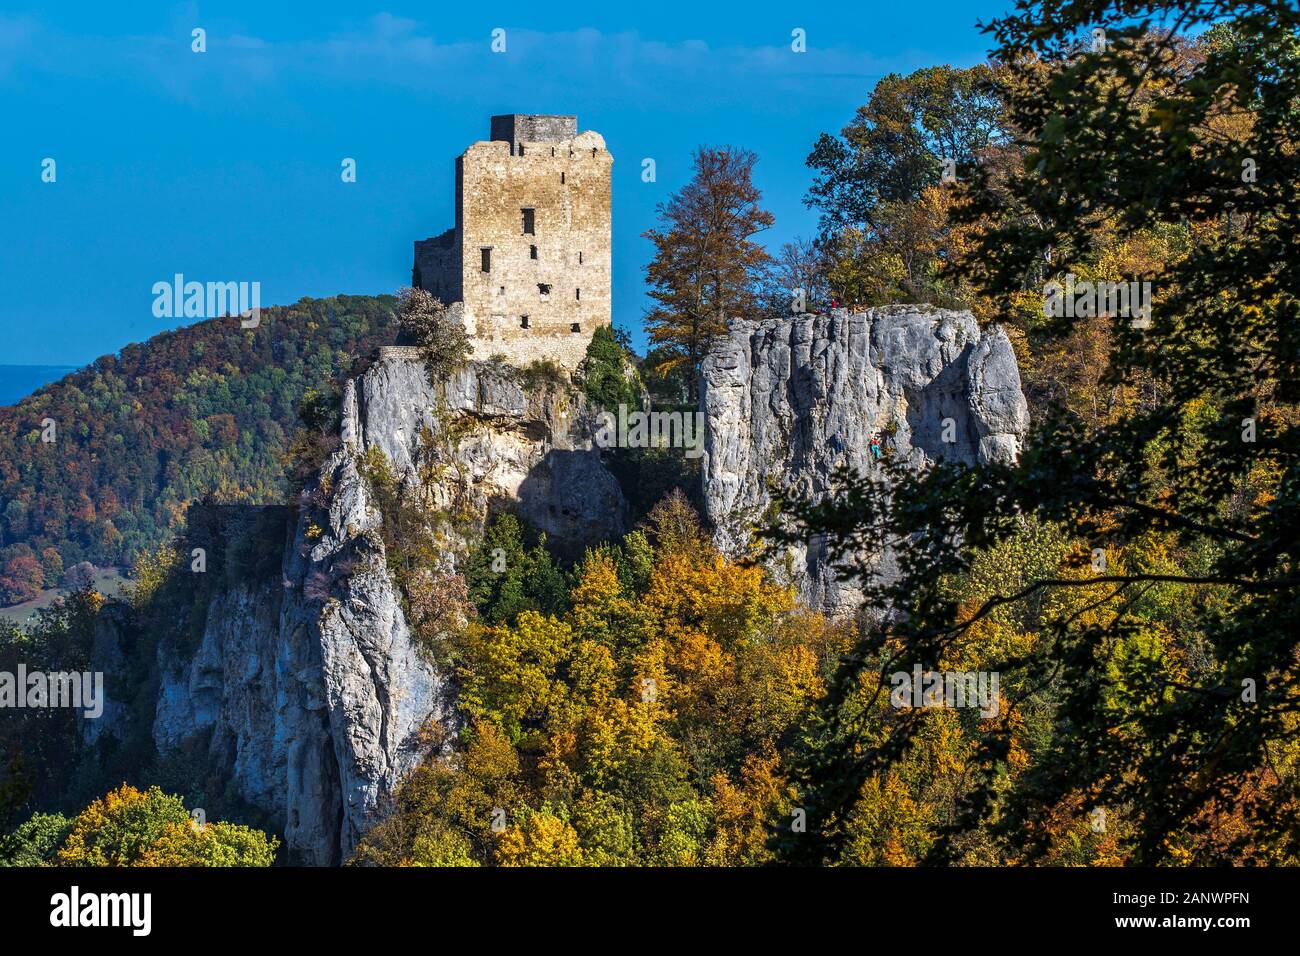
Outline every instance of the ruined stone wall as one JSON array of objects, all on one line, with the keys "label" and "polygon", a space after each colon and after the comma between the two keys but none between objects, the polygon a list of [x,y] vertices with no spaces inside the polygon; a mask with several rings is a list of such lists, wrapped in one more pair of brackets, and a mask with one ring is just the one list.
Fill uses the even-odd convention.
[{"label": "ruined stone wall", "polygon": [[520,144],[544,142],[551,143],[573,140],[577,135],[577,117],[570,115],[550,115],[506,114],[491,117],[489,140],[510,142],[512,153],[518,154]]},{"label": "ruined stone wall", "polygon": [[[554,142],[521,142],[515,155],[509,141],[477,142],[467,150],[459,164],[461,276],[464,321],[475,342],[475,358],[502,355],[516,365],[547,358],[571,369],[583,359],[595,328],[611,323],[610,183],[612,159],[600,134],[585,132],[571,139]],[[526,233],[524,209],[532,209],[532,233]],[[490,256],[484,271],[483,250]]]},{"label": "ruined stone wall", "polygon": [[412,286],[429,291],[445,304],[461,300],[461,250],[456,228],[452,228],[436,237],[415,242],[415,259],[412,277]]}]

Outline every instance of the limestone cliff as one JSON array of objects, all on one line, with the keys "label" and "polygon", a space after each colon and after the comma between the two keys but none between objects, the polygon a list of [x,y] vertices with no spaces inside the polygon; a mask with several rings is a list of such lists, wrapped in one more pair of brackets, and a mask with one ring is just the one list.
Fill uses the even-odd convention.
[{"label": "limestone cliff", "polygon": [[[382,451],[397,477],[401,495],[418,496],[431,515],[454,503],[473,528],[494,508],[511,508],[564,548],[613,537],[623,532],[623,496],[592,445],[593,417],[573,388],[557,383],[526,383],[520,372],[488,363],[472,363],[433,388],[422,364],[393,349],[343,390],[339,449],[323,464],[316,481],[305,490],[277,575],[219,590],[208,607],[197,649],[189,652],[178,637],[159,645],[160,686],[153,727],[155,743],[163,753],[199,739],[212,765],[225,769],[238,794],[281,826],[292,859],[308,864],[333,865],[345,860],[400,779],[454,729],[454,686],[417,646],[387,564],[382,511],[362,466],[370,449]],[[462,540],[449,534],[446,565],[454,566]]]},{"label": "limestone cliff", "polygon": [[[1014,459],[1028,428],[1028,412],[1013,350],[1002,329],[980,330],[971,314],[916,306],[895,306],[853,314],[844,311],[776,320],[734,322],[705,362],[702,404],[705,416],[704,499],[718,546],[733,556],[751,548],[754,529],[767,521],[774,497],[805,499],[826,495],[836,466],[845,465],[860,472],[872,468],[871,436],[881,435],[882,454],[900,457],[918,470],[939,459],[973,462]],[[834,567],[842,559],[816,544],[792,549],[772,566],[790,574],[804,601],[833,613],[852,613],[860,607],[861,591],[835,578]],[[892,572],[893,554],[867,556],[886,577]]]},{"label": "limestone cliff", "polygon": [[[213,522],[228,541],[192,622],[182,622],[156,645],[157,694],[146,722],[160,753],[197,755],[206,777],[221,780],[283,834],[293,862],[326,865],[344,862],[404,775],[456,731],[455,686],[421,646],[408,623],[400,589],[389,570],[392,496],[445,525],[443,569],[452,570],[490,511],[507,507],[569,551],[624,532],[624,497],[592,443],[599,420],[572,386],[489,362],[473,362],[435,385],[409,349],[384,349],[371,367],[343,387],[338,444],[293,508],[233,510]],[[733,554],[745,550],[775,495],[824,495],[836,464],[870,468],[868,439],[879,431],[887,451],[919,467],[945,456],[971,462],[1014,457],[1027,428],[1026,408],[1010,343],[999,330],[980,331],[968,314],[914,308],[734,324],[705,364],[706,455],[703,464],[705,502],[720,547]],[[834,580],[831,557],[816,547],[792,551],[788,565],[806,601],[833,611],[855,610],[858,594]],[[123,666],[132,637],[125,618],[106,613],[94,637],[97,668],[112,672]],[[104,720],[83,736],[127,739],[135,733],[122,702],[110,699]],[[395,478],[381,495],[370,469],[381,459]],[[888,555],[871,556],[888,570]],[[138,687],[126,678],[109,686]]]}]

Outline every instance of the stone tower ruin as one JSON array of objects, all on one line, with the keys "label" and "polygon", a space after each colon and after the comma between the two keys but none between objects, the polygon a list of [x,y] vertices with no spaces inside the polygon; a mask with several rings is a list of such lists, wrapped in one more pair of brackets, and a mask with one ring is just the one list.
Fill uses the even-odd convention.
[{"label": "stone tower ruin", "polygon": [[535,360],[550,360],[569,370],[581,363],[596,327],[611,325],[611,156],[600,133],[577,131],[577,116],[511,114],[491,117],[490,140],[474,142],[456,161],[456,226],[433,238],[415,242],[412,284],[453,305],[473,340],[475,360],[503,356],[514,365],[526,365]]}]

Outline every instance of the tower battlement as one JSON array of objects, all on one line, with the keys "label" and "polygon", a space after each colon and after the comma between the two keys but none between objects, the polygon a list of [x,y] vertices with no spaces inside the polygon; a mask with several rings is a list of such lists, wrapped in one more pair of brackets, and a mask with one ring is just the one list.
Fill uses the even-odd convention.
[{"label": "tower battlement", "polygon": [[439,236],[416,242],[412,283],[448,302],[463,302],[461,314],[479,360],[501,354],[514,364],[525,365],[534,360],[551,360],[570,370],[583,360],[595,328],[611,324],[611,214],[610,191],[612,158],[598,132],[577,132],[576,116],[509,114],[490,118],[490,140],[473,142],[456,161],[456,225]]},{"label": "tower battlement", "polygon": [[543,142],[552,143],[563,142],[577,138],[577,116],[527,114],[504,114],[490,117],[490,140],[510,142],[512,154],[517,154],[520,145],[530,142],[538,143]]}]

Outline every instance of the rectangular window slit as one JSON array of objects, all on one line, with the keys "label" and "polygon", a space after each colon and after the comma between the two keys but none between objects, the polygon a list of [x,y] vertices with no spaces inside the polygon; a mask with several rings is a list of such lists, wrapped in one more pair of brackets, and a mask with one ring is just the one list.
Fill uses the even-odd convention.
[{"label": "rectangular window slit", "polygon": [[525,208],[521,210],[523,223],[523,233],[529,235],[535,234],[535,210],[531,208]]},{"label": "rectangular window slit", "polygon": [[481,271],[487,273],[491,271],[491,247],[481,247]]}]

